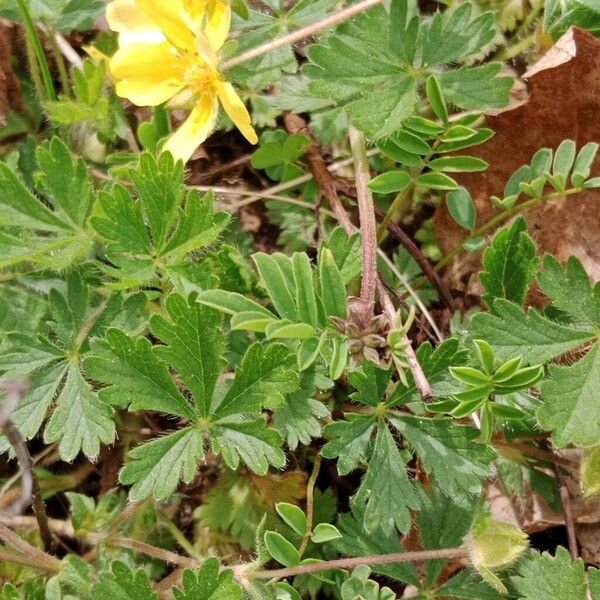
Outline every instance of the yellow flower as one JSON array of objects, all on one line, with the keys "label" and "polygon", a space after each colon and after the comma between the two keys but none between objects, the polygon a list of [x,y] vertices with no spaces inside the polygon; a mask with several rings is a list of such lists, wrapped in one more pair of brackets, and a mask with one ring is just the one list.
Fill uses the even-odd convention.
[{"label": "yellow flower", "polygon": [[249,113],[231,84],[223,79],[218,69],[218,51],[225,41],[230,28],[231,10],[228,0],[114,0],[107,6],[107,18],[111,29],[119,33],[119,48],[110,61],[111,74],[117,80],[116,89],[118,95],[139,106],[155,106],[168,101],[171,106],[194,105],[191,114],[166,143],[164,150],[171,152],[176,159],[188,160],[196,149],[210,134],[215,127],[220,101],[225,111],[250,143],[257,143],[257,136],[252,126]]}]

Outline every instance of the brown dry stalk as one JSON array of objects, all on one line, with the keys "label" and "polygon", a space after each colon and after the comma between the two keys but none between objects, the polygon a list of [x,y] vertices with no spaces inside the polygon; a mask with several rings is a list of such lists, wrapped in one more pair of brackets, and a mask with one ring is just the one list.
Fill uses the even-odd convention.
[{"label": "brown dry stalk", "polygon": [[12,423],[10,416],[19,404],[22,395],[29,387],[26,381],[12,380],[0,382],[0,390],[6,391],[6,399],[0,408],[0,428],[13,448],[22,473],[22,496],[6,509],[13,514],[19,514],[31,502],[39,528],[40,534],[45,550],[49,551],[52,546],[52,536],[48,524],[48,520],[38,481],[33,468],[33,463],[25,442],[16,426]]}]

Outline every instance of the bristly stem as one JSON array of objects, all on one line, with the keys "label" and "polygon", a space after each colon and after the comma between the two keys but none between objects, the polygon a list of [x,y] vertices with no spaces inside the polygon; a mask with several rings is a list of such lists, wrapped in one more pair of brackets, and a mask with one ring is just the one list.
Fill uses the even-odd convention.
[{"label": "bristly stem", "polygon": [[350,142],[355,169],[355,176],[362,241],[363,266],[360,297],[364,305],[365,318],[373,317],[378,277],[377,268],[377,229],[373,197],[372,193],[368,187],[370,177],[368,160],[364,135],[355,126],[350,126],[349,131]]},{"label": "bristly stem", "polygon": [[52,78],[43,48],[25,0],[16,0],[22,16],[27,36],[30,41],[36,56],[43,80],[46,94],[48,100],[52,101],[56,101],[56,94]]},{"label": "bristly stem", "polygon": [[383,2],[383,0],[363,0],[363,1],[349,7],[325,18],[317,22],[266,43],[225,61],[222,65],[222,69],[226,70],[251,60],[286,45],[294,43],[340,23]]},{"label": "bristly stem", "polygon": [[350,569],[363,565],[376,565],[407,562],[420,562],[428,560],[465,558],[466,552],[461,548],[446,549],[422,551],[348,558],[344,558],[316,563],[311,563],[283,569],[259,571],[253,573],[246,571],[237,573],[241,576],[251,579],[281,579],[304,574],[315,573],[335,569]]},{"label": "bristly stem", "polygon": [[321,455],[317,454],[314,461],[312,471],[307,484],[306,510],[307,522],[307,530],[302,540],[298,551],[300,556],[303,555],[310,540],[313,525],[314,507],[314,489],[320,470],[322,459]]}]

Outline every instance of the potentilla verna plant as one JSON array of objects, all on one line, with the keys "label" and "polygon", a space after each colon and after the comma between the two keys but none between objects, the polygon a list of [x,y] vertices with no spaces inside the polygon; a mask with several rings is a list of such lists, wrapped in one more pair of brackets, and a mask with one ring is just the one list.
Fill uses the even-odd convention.
[{"label": "potentilla verna plant", "polygon": [[0,600],[600,600],[599,540],[600,490],[600,312],[598,193],[600,186],[600,10],[593,1],[432,0],[92,0],[2,1],[0,11]]}]

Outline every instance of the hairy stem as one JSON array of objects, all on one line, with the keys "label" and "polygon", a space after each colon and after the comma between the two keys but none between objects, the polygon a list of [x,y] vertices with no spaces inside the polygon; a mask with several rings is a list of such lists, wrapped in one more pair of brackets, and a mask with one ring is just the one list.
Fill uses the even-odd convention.
[{"label": "hairy stem", "polygon": [[306,506],[307,526],[307,530],[301,542],[299,549],[299,556],[303,555],[310,540],[313,525],[314,505],[314,489],[320,470],[322,459],[321,455],[317,454],[314,461],[311,474],[307,484],[307,499]]},{"label": "hairy stem", "polygon": [[60,568],[60,563],[57,559],[56,563],[51,563],[44,560],[40,560],[32,555],[14,553],[0,548],[0,563],[10,563],[29,567],[37,570],[55,574],[59,572]]},{"label": "hairy stem", "polygon": [[335,569],[350,569],[362,565],[377,565],[407,562],[419,562],[438,559],[453,559],[466,557],[466,552],[461,548],[446,549],[378,555],[337,559],[329,561],[301,565],[294,567],[275,570],[258,571],[253,573],[244,572],[247,577],[255,579],[281,579],[303,574],[314,573]]},{"label": "hairy stem", "polygon": [[368,185],[370,178],[369,167],[364,136],[355,126],[350,126],[349,133],[351,148],[354,161],[356,186],[362,241],[363,266],[360,296],[364,306],[365,315],[367,319],[373,317],[378,276],[377,271],[377,230],[373,197]]},{"label": "hairy stem", "polygon": [[55,32],[50,28],[47,33],[48,34],[48,38],[54,59],[57,67],[63,93],[68,96],[71,96],[71,86],[68,72],[62,52],[58,45]]},{"label": "hairy stem", "polygon": [[266,43],[225,61],[222,65],[222,69],[226,70],[246,62],[289,44],[294,43],[340,23],[383,2],[383,0],[363,0],[363,1],[349,7],[325,18],[317,22]]},{"label": "hairy stem", "polygon": [[560,192],[555,192],[536,198],[531,199],[501,212],[472,232],[463,240],[461,244],[453,249],[446,255],[435,265],[435,269],[439,270],[451,262],[453,258],[462,252],[464,248],[464,244],[473,239],[484,235],[511,217],[531,208],[555,199],[576,194],[582,192],[584,188],[575,188]]},{"label": "hairy stem", "polygon": [[56,100],[56,95],[52,78],[40,39],[35,27],[25,0],[16,0],[22,16],[26,34],[34,50],[41,73],[44,84],[47,99],[52,101]]}]

